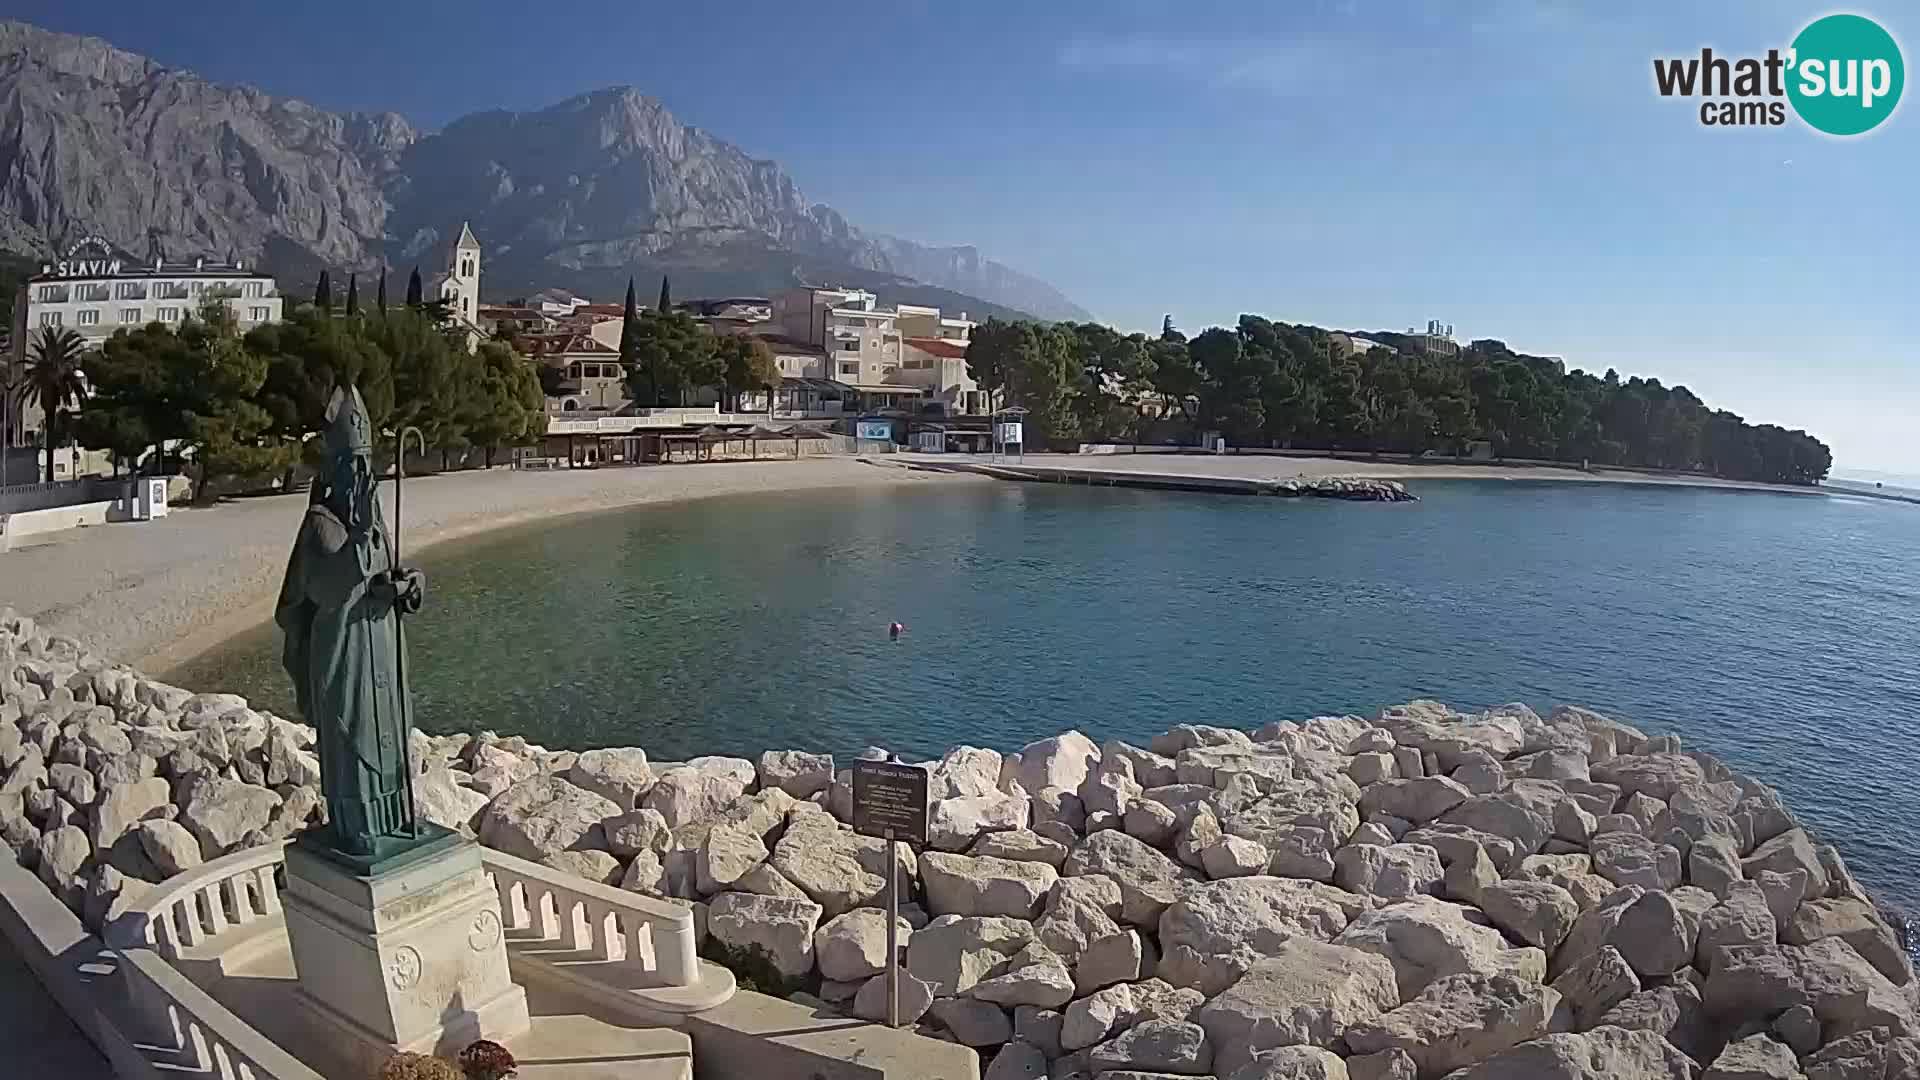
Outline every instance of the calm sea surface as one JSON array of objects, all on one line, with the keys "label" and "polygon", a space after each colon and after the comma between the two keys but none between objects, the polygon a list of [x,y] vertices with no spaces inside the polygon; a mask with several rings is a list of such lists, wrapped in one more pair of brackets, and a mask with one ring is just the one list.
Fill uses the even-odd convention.
[{"label": "calm sea surface", "polygon": [[[548,530],[495,535],[429,557],[430,607],[409,625],[420,722],[432,731],[498,729],[556,747],[640,745],[657,759],[794,747],[851,754],[875,742],[912,757],[966,742],[1008,749],[1073,726],[1102,737],[1141,739],[1182,721],[1249,727],[1430,697],[1460,705],[1583,703],[1705,749],[1782,789],[1795,811],[1840,845],[1862,878],[1908,911],[1920,911],[1920,601],[1920,507],[1867,500],[1577,484],[1426,481],[1418,504],[1372,505],[1006,484],[713,500],[563,522]],[[175,675],[193,689],[235,691],[291,716],[276,634],[263,629]],[[892,619],[910,627],[897,643],[885,631]]]}]

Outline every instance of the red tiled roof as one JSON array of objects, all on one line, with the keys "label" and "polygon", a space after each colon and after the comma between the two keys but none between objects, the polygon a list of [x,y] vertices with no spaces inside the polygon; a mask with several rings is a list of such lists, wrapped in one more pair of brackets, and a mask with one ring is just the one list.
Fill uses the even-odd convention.
[{"label": "red tiled roof", "polygon": [[920,338],[907,338],[907,344],[935,356],[954,359],[965,359],[967,344],[943,339]]},{"label": "red tiled roof", "polygon": [[573,315],[587,314],[591,315],[619,317],[624,316],[624,304],[582,304],[574,310]]}]

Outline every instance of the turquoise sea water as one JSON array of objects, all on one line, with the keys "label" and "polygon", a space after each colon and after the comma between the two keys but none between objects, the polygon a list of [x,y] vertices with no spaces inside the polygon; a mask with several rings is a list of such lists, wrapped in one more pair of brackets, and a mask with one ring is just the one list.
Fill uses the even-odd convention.
[{"label": "turquoise sea water", "polygon": [[[1460,705],[1583,703],[1713,752],[1781,789],[1800,816],[1841,845],[1862,878],[1907,911],[1920,910],[1920,582],[1920,507],[1859,499],[1557,483],[1425,481],[1417,504],[1378,505],[1007,484],[712,500],[582,519],[477,541],[429,558],[429,609],[409,624],[420,720],[428,729],[517,731],[550,746],[642,745],[656,759],[794,747],[850,754],[871,743],[924,756],[961,742],[1008,749],[1066,728],[1138,740],[1183,721],[1248,727],[1429,697]],[[175,675],[184,686],[241,692],[268,707],[290,711],[275,635],[263,629]],[[896,619],[910,628],[896,643],[885,630]]]}]

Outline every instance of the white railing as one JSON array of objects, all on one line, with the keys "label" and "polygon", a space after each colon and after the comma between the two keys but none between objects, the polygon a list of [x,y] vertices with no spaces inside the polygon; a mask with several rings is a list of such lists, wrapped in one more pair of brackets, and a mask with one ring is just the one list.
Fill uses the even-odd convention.
[{"label": "white railing", "polygon": [[179,960],[183,949],[202,947],[221,934],[278,915],[281,910],[276,874],[284,859],[285,842],[257,847],[218,858],[151,888],[134,911],[146,917],[128,919],[127,939],[108,942],[116,946],[151,946],[167,961]]},{"label": "white railing", "polygon": [[321,1075],[257,1032],[175,968],[153,949],[136,947],[119,949],[120,969],[133,1015],[144,1025],[147,1044],[135,1048],[146,1056],[156,1051],[179,1060],[153,1063],[154,1076],[166,1076],[190,1070],[226,1080],[323,1080]]},{"label": "white railing", "polygon": [[623,971],[598,971],[595,982],[613,981],[628,989],[693,986],[701,980],[703,970],[696,956],[693,916],[690,907],[575,877],[545,866],[492,851],[484,851],[482,864],[499,896],[502,918],[509,941],[525,952],[527,945],[558,946],[586,958],[620,966]]},{"label": "white railing", "polygon": [[[705,972],[696,955],[693,913],[688,906],[593,882],[499,852],[482,849],[482,865],[498,895],[509,942],[519,951],[532,951],[551,961],[562,950],[595,962],[592,979],[629,990],[698,986]],[[285,841],[230,854],[174,877],[150,890],[108,943],[118,948],[151,947],[168,961],[179,961],[188,950],[211,952],[220,948],[219,936],[279,916],[282,910],[276,876],[285,859]]]}]

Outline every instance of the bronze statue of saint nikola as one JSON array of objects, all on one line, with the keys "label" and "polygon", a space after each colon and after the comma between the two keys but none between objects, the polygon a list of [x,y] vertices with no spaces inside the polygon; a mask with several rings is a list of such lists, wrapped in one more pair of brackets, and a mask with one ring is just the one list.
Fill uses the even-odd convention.
[{"label": "bronze statue of saint nikola", "polygon": [[283,665],[293,682],[300,713],[316,730],[322,792],[330,824],[301,837],[303,843],[340,856],[362,869],[444,832],[418,823],[413,803],[406,749],[412,716],[400,615],[418,612],[424,600],[424,577],[418,570],[396,567],[393,538],[384,520],[372,467],[373,427],[357,388],[336,386],[327,409],[326,462],[313,484],[311,502],[303,518],[276,607],[275,621],[284,633]]}]

